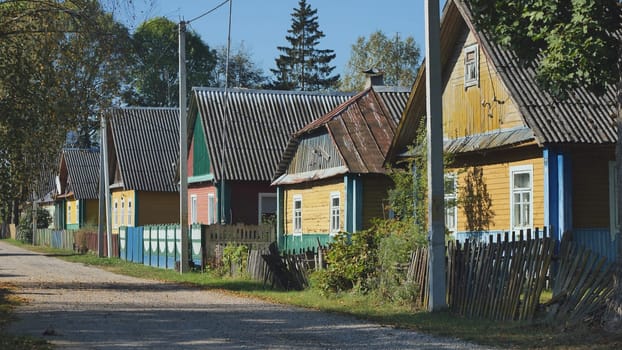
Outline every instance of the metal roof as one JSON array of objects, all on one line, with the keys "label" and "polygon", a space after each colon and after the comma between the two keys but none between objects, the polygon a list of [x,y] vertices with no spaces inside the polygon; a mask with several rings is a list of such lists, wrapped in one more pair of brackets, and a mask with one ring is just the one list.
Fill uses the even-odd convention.
[{"label": "metal roof", "polygon": [[65,189],[64,194],[72,193],[76,199],[95,199],[99,198],[99,166],[100,155],[99,151],[80,149],[63,149],[61,156],[61,167],[65,166],[67,171],[66,184],[62,185]]},{"label": "metal roof", "polygon": [[409,89],[387,89],[374,86],[365,90],[323,116],[298,131],[291,139],[280,163],[275,177],[280,176],[286,172],[290,163],[294,156],[302,139],[318,132],[327,132],[338,150],[345,166],[351,173],[385,173],[383,165],[387,153],[395,134],[397,117],[398,121],[409,94]]},{"label": "metal roof", "polygon": [[177,192],[178,188],[176,178],[177,164],[179,157],[179,108],[129,107],[127,108],[112,108],[107,111],[114,146],[112,150],[116,153],[108,159],[116,159],[123,183],[123,188],[142,191],[165,192]]},{"label": "metal roof", "polygon": [[482,134],[472,135],[455,139],[449,139],[444,141],[444,151],[455,154],[460,153],[472,152],[480,150],[487,150],[517,145],[533,141],[535,140],[533,132],[531,129],[524,127],[514,129],[510,129]]},{"label": "metal roof", "polygon": [[189,127],[194,126],[192,119],[199,114],[201,118],[214,175],[217,181],[223,178],[229,180],[258,181],[270,181],[289,139],[293,133],[312,121],[327,113],[353,95],[349,93],[332,93],[238,89],[228,89],[225,95],[225,89],[194,87],[193,92],[194,97],[191,102]]},{"label": "metal roof", "polygon": [[[516,103],[525,124],[533,131],[538,144],[557,143],[605,144],[617,142],[615,127],[612,119],[616,112],[615,87],[610,85],[602,97],[589,92],[585,88],[577,89],[565,100],[557,100],[538,86],[535,77],[535,64],[527,65],[519,61],[513,53],[502,48],[484,34],[475,29],[470,11],[464,0],[448,0],[445,6],[441,23],[441,65],[446,69],[458,37],[466,30],[471,30],[480,44],[483,52],[499,74],[502,82],[508,89],[511,97]],[[398,127],[397,134],[389,153],[390,158],[403,151],[414,141],[420,120],[426,115],[425,107],[425,64],[421,64],[404,115]]]}]

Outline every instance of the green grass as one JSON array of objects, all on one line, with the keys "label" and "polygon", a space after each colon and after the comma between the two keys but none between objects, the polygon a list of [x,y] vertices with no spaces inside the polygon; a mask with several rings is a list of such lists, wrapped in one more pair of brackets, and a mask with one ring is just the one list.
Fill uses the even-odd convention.
[{"label": "green grass", "polygon": [[[209,273],[193,272],[182,275],[175,271],[159,269],[116,259],[99,258],[92,254],[78,255],[68,251],[24,245],[11,240],[10,243],[72,262],[95,266],[116,273],[155,280],[189,284],[197,287],[261,299],[282,304],[293,305],[329,312],[352,315],[359,318],[397,327],[411,329],[434,335],[460,338],[471,342],[503,348],[532,349],[570,349],[574,350],[595,349],[622,349],[622,337],[605,333],[596,327],[576,327],[571,330],[539,323],[501,322],[495,321],[466,319],[447,312],[435,313],[414,310],[400,306],[384,303],[377,298],[346,293],[329,297],[322,296],[314,289],[297,292],[288,292],[266,289],[261,282],[238,278],[220,278]],[[17,348],[20,349],[47,349],[45,348]],[[543,298],[550,298],[550,293]]]}]

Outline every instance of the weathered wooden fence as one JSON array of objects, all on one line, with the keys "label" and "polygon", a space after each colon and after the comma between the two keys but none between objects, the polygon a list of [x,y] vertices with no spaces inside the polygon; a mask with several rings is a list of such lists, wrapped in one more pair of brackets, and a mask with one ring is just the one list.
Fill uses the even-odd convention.
[{"label": "weathered wooden fence", "polygon": [[[33,245],[43,246],[61,249],[74,250],[83,253],[88,251],[98,253],[98,233],[81,230],[56,230],[44,228],[45,229],[37,229],[33,236]],[[112,257],[119,257],[118,242],[118,235],[112,234]],[[106,235],[105,233],[103,238],[104,250],[104,255],[107,256],[107,242]]]},{"label": "weathered wooden fence", "polygon": [[581,244],[573,241],[570,233],[562,239],[560,250],[560,262],[553,289],[553,295],[551,300],[544,305],[548,307],[547,318],[558,323],[571,324],[582,321],[586,317],[592,316],[595,312],[604,310],[607,298],[613,293],[612,277],[614,265],[608,261],[608,257],[593,252]]},{"label": "weathered wooden fence", "polygon": [[[535,231],[533,237],[529,230],[526,235],[519,235],[490,238],[488,243],[481,241],[460,243],[452,241],[447,245],[447,303],[452,311],[469,318],[485,318],[495,320],[532,320],[540,308],[547,307],[547,319],[559,322],[576,322],[595,311],[604,307],[605,300],[611,293],[611,267],[606,258],[598,255],[571,241],[571,234],[565,234],[562,242],[559,256],[555,255],[555,242],[552,238],[544,236],[546,232]],[[429,299],[428,272],[428,252],[426,248],[421,248],[412,253],[407,278],[421,286],[421,294],[418,301],[422,307],[426,307]],[[554,283],[552,300],[543,305],[540,303],[541,294],[545,287],[552,279]],[[557,272],[551,277],[551,265],[557,259]]]},{"label": "weathered wooden fence", "polygon": [[267,251],[268,247],[275,239],[275,233],[273,225],[245,225],[241,224],[233,225],[228,225],[212,224],[214,225],[203,226],[205,238],[203,246],[204,256],[207,262],[221,261],[222,257],[222,253],[225,246],[233,244],[236,245],[246,245],[250,250]]}]

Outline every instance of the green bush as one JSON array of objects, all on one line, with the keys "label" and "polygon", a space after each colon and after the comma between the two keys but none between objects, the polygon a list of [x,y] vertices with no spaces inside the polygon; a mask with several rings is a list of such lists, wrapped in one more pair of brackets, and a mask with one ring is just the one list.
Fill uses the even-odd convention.
[{"label": "green bush", "polygon": [[338,234],[330,245],[326,258],[328,265],[327,269],[315,273],[313,277],[313,284],[323,295],[327,295],[347,291],[353,291],[359,293],[371,293],[377,295],[379,299],[406,305],[413,305],[419,293],[419,287],[406,281],[406,269],[410,260],[411,253],[415,248],[427,244],[426,237],[415,225],[413,220],[401,220],[392,219],[375,221],[370,229],[349,235],[345,233]]},{"label": "green bush", "polygon": [[244,245],[239,245],[231,244],[226,246],[223,250],[223,255],[222,260],[223,264],[222,269],[223,267],[222,275],[228,274],[231,275],[233,274],[233,267],[237,268],[236,272],[238,275],[242,275],[246,272],[248,261],[248,257],[249,251],[248,247]]},{"label": "green bush", "polygon": [[[23,213],[21,217],[18,225],[17,234],[17,239],[23,242],[28,243],[32,243],[33,232],[32,228],[33,224],[33,211],[31,207],[28,207]],[[41,208],[37,208],[37,228],[47,228],[49,225],[52,219],[48,211]]]}]

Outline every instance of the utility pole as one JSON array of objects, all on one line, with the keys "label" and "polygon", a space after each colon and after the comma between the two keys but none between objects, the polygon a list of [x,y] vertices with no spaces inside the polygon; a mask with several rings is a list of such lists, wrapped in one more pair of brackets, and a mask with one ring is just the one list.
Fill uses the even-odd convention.
[{"label": "utility pole", "polygon": [[186,66],[185,43],[186,23],[180,20],[179,29],[179,122],[179,133],[180,137],[179,141],[180,153],[179,165],[180,183],[180,238],[181,246],[179,270],[182,274],[189,271],[188,258],[188,194],[187,171],[187,120],[186,97]]},{"label": "utility pole", "polygon": [[104,159],[103,138],[106,136],[102,134],[104,131],[104,118],[105,117],[101,116],[100,125],[100,147],[99,178],[99,190],[98,203],[99,207],[98,224],[98,257],[104,257],[104,231],[106,226],[103,221],[106,217],[105,196],[104,168]]},{"label": "utility pole", "polygon": [[440,52],[440,23],[439,0],[426,0],[425,5],[426,43],[426,92],[427,128],[428,136],[427,140],[428,172],[428,221],[429,229],[428,233],[429,251],[429,311],[434,312],[446,309],[445,251],[444,222],[443,214],[444,208],[444,181],[443,158],[442,98]]},{"label": "utility pole", "polygon": [[[106,113],[101,113],[101,146],[102,158],[103,186],[105,201],[105,223],[107,239],[107,254],[108,258],[112,258],[112,232],[110,210],[111,206],[111,202],[109,186],[110,183],[109,178],[107,132],[107,126]],[[101,249],[103,253],[103,247]]]}]

